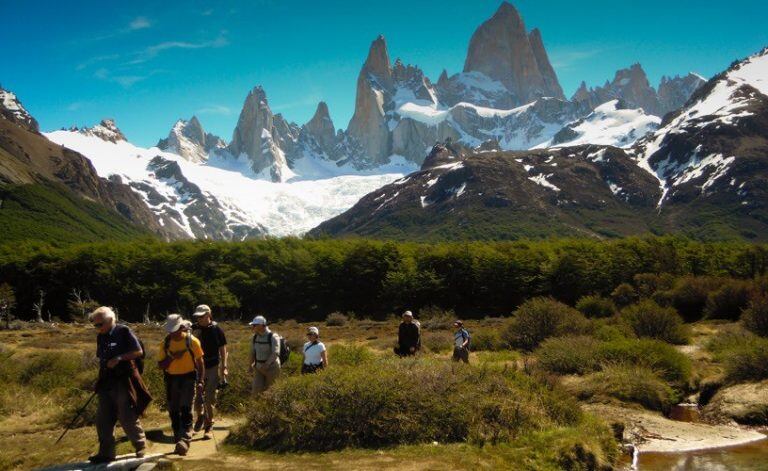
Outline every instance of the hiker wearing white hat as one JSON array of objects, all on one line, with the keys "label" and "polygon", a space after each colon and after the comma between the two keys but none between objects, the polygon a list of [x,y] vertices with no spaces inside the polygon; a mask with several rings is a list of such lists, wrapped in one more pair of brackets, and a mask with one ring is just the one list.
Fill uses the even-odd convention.
[{"label": "hiker wearing white hat", "polygon": [[307,335],[308,341],[304,344],[303,349],[304,358],[301,371],[302,374],[313,373],[328,366],[328,362],[327,349],[323,342],[319,341],[319,328],[312,326],[307,329]]},{"label": "hiker wearing white hat", "polygon": [[254,335],[252,341],[252,361],[250,368],[254,375],[252,390],[255,395],[264,392],[272,385],[279,375],[281,370],[281,362],[280,357],[281,341],[280,336],[269,329],[265,317],[258,315],[250,323]]},{"label": "hiker wearing white hat", "polygon": [[204,439],[213,439],[212,432],[213,420],[218,388],[221,380],[222,384],[226,384],[228,373],[227,365],[228,357],[226,337],[222,328],[212,318],[211,308],[206,304],[198,305],[192,315],[196,322],[194,331],[194,335],[200,340],[204,355],[204,361],[205,371],[203,379],[204,385],[203,394],[196,395],[194,407],[197,418],[194,425],[194,431],[199,432],[204,426]]},{"label": "hiker wearing white hat", "polygon": [[402,316],[402,321],[399,326],[398,333],[398,345],[395,347],[394,352],[401,357],[414,355],[420,349],[421,345],[420,326],[414,319],[413,313],[410,311],[405,311]]},{"label": "hiker wearing white hat", "polygon": [[164,327],[167,335],[160,345],[158,360],[158,365],[164,372],[166,386],[168,409],[176,444],[175,452],[182,456],[187,454],[192,436],[192,406],[196,388],[198,394],[202,394],[204,372],[203,351],[199,340],[192,335],[189,331],[187,322],[178,314],[172,314],[168,316]]}]

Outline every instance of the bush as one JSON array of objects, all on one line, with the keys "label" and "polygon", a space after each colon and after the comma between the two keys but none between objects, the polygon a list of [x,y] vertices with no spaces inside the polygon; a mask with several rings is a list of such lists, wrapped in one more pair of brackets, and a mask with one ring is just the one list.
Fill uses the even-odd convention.
[{"label": "bush", "polygon": [[588,318],[604,318],[613,316],[616,311],[616,306],[612,300],[598,296],[584,296],[576,303],[576,309],[578,310]]},{"label": "bush", "polygon": [[624,308],[621,312],[621,317],[639,338],[653,338],[675,344],[685,344],[688,339],[688,333],[681,318],[673,308],[662,307],[652,300],[644,300],[637,304]]},{"label": "bush", "polygon": [[583,336],[574,336],[572,337],[565,337],[551,338],[544,341],[536,351],[539,366],[549,372],[560,374],[576,374],[580,375],[598,370],[600,366],[599,358],[597,354],[599,342],[591,337]]},{"label": "bush", "polygon": [[500,333],[496,330],[483,330],[476,333],[472,333],[471,344],[472,351],[496,351],[505,350],[507,346]]},{"label": "bush", "polygon": [[581,398],[589,398],[594,396],[611,397],[621,401],[637,403],[649,409],[666,412],[681,399],[680,395],[658,377],[652,369],[640,366],[619,364],[606,366],[603,370],[591,376],[580,392]]},{"label": "bush", "polygon": [[329,363],[333,366],[355,367],[369,363],[375,359],[374,353],[367,346],[356,344],[331,344],[328,348]]},{"label": "bush", "polygon": [[362,365],[324,371],[315,375],[295,376],[280,381],[262,397],[261,406],[250,411],[245,424],[232,432],[232,442],[262,450],[285,451],[327,451],[355,447],[379,448],[390,445],[438,442],[444,443],[469,441],[477,444],[504,442],[528,432],[554,426],[574,425],[581,420],[581,411],[574,400],[522,374],[498,368],[483,368],[470,365],[463,367],[461,373],[454,373],[454,365],[444,361],[403,360],[391,359],[377,359],[374,365]]},{"label": "bush", "polygon": [[745,344],[724,353],[725,365],[726,379],[731,382],[760,381],[768,379],[768,340],[760,338],[753,342]]},{"label": "bush", "polygon": [[649,368],[662,378],[681,387],[689,381],[692,369],[690,359],[685,355],[667,343],[658,340],[646,339],[623,339],[600,343],[597,354],[602,364],[616,364],[621,363]]},{"label": "bush", "polygon": [[434,306],[429,306],[419,311],[419,316],[422,328],[429,330],[444,330],[451,329],[456,319],[456,313],[452,310],[444,310]]},{"label": "bush", "polygon": [[651,297],[654,293],[671,289],[674,283],[674,277],[670,274],[641,273],[634,276],[633,279],[635,285],[637,289],[637,295],[640,297]]},{"label": "bush", "polygon": [[719,319],[738,320],[742,311],[748,306],[750,299],[751,287],[750,283],[739,280],[727,280],[720,288],[713,292],[709,293],[706,303],[704,311],[705,318],[712,319]]},{"label": "bush", "polygon": [[746,329],[762,337],[768,337],[768,296],[762,295],[754,298],[743,312],[741,318],[742,323]]},{"label": "bush", "polygon": [[679,279],[674,288],[667,293],[672,305],[685,320],[689,322],[700,320],[703,316],[705,307],[710,293],[718,289],[722,283],[721,279],[709,277],[693,277],[689,276]]},{"label": "bush", "polygon": [[578,311],[551,298],[536,298],[526,302],[518,308],[503,335],[503,339],[512,347],[530,351],[534,349],[544,340],[550,337],[586,333],[590,327],[589,321]]},{"label": "bush", "polygon": [[611,294],[611,297],[615,304],[621,307],[629,305],[637,301],[638,297],[637,293],[635,289],[631,284],[627,283],[622,283],[615,288]]},{"label": "bush", "polygon": [[347,324],[349,320],[349,316],[339,312],[335,312],[328,315],[325,322],[327,326],[343,326]]}]

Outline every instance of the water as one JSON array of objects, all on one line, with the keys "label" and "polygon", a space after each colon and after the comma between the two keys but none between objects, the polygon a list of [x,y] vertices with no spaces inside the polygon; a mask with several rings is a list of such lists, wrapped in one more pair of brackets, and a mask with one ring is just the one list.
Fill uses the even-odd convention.
[{"label": "water", "polygon": [[727,471],[734,470],[757,471],[768,471],[768,438],[760,441],[732,447],[680,453],[640,453],[637,462],[637,471]]}]

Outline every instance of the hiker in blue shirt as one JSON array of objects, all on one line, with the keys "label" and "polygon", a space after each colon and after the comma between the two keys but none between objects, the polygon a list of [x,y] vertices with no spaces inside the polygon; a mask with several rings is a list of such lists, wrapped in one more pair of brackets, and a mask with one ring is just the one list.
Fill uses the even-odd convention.
[{"label": "hiker in blue shirt", "polygon": [[454,336],[454,340],[453,361],[462,361],[469,364],[469,357],[470,335],[468,331],[464,327],[462,321],[456,320],[453,325],[456,329]]}]

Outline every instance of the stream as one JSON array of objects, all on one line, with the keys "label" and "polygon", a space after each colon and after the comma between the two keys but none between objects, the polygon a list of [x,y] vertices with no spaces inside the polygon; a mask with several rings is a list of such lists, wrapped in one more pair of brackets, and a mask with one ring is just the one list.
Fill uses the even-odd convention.
[{"label": "stream", "polygon": [[754,471],[763,470],[768,471],[768,438],[755,442],[731,447],[679,453],[640,453],[636,470],[641,471],[716,471],[745,470]]}]

